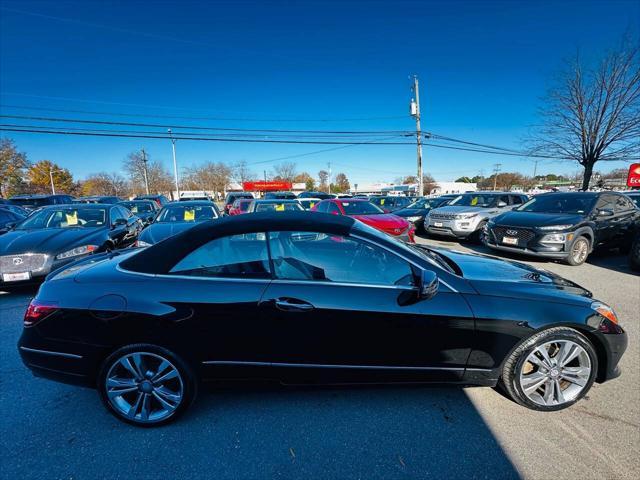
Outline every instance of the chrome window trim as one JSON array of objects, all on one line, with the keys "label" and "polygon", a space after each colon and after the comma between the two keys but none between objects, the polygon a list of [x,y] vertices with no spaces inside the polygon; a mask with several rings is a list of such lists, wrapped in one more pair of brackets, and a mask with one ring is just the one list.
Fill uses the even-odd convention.
[{"label": "chrome window trim", "polygon": [[357,365],[335,364],[315,364],[299,363],[277,362],[247,361],[217,360],[205,361],[201,362],[205,365],[224,366],[243,366],[276,367],[311,368],[326,368],[345,369],[388,370],[404,370],[433,371],[462,371],[466,370],[481,371],[492,371],[489,369],[467,369],[464,367],[435,367],[413,366],[394,366],[372,365]]},{"label": "chrome window trim", "polygon": [[57,356],[66,358],[79,359],[84,358],[80,355],[68,353],[43,350],[25,347],[21,345],[20,349],[27,352],[43,354],[44,355]]},{"label": "chrome window trim", "polygon": [[381,288],[384,289],[391,289],[409,291],[417,290],[417,287],[413,286],[392,285],[374,284],[362,283],[336,282],[315,280],[295,279],[273,279],[271,283],[284,284],[316,285],[329,286],[352,287]]}]

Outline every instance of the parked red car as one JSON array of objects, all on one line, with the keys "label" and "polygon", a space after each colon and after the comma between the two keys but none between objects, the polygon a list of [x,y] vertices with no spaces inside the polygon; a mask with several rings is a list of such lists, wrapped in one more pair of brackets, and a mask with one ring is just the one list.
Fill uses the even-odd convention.
[{"label": "parked red car", "polygon": [[338,215],[345,215],[353,217],[383,232],[411,243],[415,242],[414,237],[415,229],[413,225],[405,219],[392,214],[385,213],[382,209],[371,203],[365,199],[352,198],[348,199],[345,198],[341,199],[330,199],[324,200],[315,205],[311,210]]},{"label": "parked red car", "polygon": [[228,214],[231,216],[247,213],[247,210],[253,199],[242,198],[235,200],[229,209]]}]

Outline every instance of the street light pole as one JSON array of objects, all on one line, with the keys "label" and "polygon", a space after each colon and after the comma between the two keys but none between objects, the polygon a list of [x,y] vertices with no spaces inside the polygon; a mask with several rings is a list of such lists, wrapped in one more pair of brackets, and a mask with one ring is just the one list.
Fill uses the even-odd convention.
[{"label": "street light pole", "polygon": [[178,200],[180,197],[180,192],[179,187],[178,174],[176,156],[175,142],[176,142],[175,138],[173,138],[171,129],[168,129],[168,134],[169,134],[172,145],[173,162],[174,172],[175,183],[177,198]]}]

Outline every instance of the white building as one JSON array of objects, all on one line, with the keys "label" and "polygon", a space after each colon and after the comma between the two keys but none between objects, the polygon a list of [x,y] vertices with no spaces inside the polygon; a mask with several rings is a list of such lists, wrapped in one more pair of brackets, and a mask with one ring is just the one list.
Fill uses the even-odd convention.
[{"label": "white building", "polygon": [[437,195],[446,194],[455,194],[469,192],[473,192],[477,191],[477,183],[453,182],[436,182],[436,186],[428,193]]}]

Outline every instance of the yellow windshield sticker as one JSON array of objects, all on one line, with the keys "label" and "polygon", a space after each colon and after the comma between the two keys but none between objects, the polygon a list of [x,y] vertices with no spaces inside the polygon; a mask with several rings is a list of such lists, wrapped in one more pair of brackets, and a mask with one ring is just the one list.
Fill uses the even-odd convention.
[{"label": "yellow windshield sticker", "polygon": [[132,206],[131,211],[133,213],[137,213],[138,211],[138,207],[136,206]]},{"label": "yellow windshield sticker", "polygon": [[275,208],[276,211],[285,211],[285,205],[283,204],[277,204]]},{"label": "yellow windshield sticker", "polygon": [[385,201],[385,199],[381,199],[380,204],[383,205],[384,205]]},{"label": "yellow windshield sticker", "polygon": [[313,208],[315,204],[315,202],[309,202],[309,208]]},{"label": "yellow windshield sticker", "polygon": [[473,197],[471,201],[471,205],[473,206],[477,205],[478,201],[479,201],[479,197]]},{"label": "yellow windshield sticker", "polygon": [[73,214],[66,213],[65,215],[66,217],[66,221],[67,225],[78,225],[78,220],[77,211],[75,212],[73,212]]},{"label": "yellow windshield sticker", "polygon": [[185,210],[184,213],[184,220],[187,221],[194,221],[195,219],[195,210]]}]

